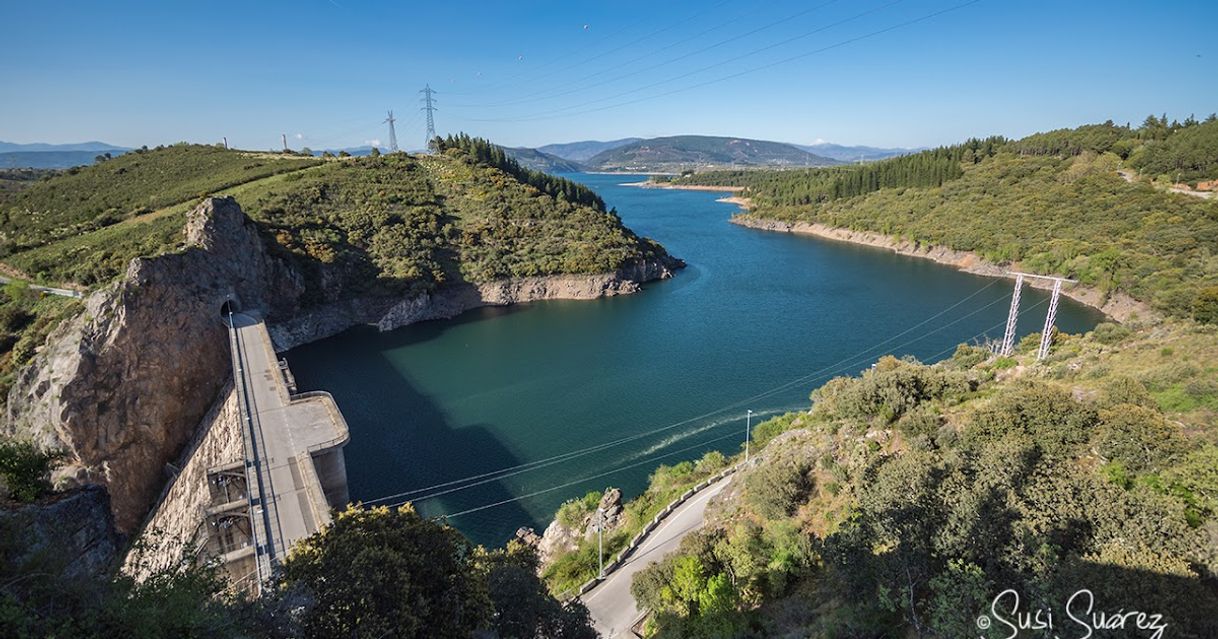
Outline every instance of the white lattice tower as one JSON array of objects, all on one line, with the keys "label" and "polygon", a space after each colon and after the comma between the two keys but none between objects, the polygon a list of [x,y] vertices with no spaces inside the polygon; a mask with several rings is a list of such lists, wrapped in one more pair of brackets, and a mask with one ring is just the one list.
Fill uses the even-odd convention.
[{"label": "white lattice tower", "polygon": [[999,355],[1004,356],[1010,355],[1013,349],[1022,288],[1024,279],[1023,274],[1017,274],[1010,308],[1003,339],[1000,349]]}]

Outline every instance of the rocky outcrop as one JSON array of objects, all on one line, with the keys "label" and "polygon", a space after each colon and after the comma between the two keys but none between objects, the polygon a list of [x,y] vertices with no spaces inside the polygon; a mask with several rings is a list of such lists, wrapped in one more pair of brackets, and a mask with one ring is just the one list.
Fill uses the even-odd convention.
[{"label": "rocky outcrop", "polygon": [[[571,527],[566,526],[556,519],[549,524],[541,538],[532,544],[536,547],[541,565],[546,566],[554,559],[564,554],[578,549],[581,539],[593,539],[597,532],[598,512],[603,511],[605,515],[604,528],[606,535],[624,524],[624,514],[621,491],[616,488],[609,488],[604,492],[598,505],[583,517],[577,526]],[[522,535],[519,530],[516,537],[523,540],[532,541],[527,535]],[[532,530],[527,531],[536,537]]]},{"label": "rocky outcrop", "polygon": [[167,463],[176,458],[230,376],[227,335],[221,317],[221,306],[230,299],[241,307],[287,312],[302,290],[301,282],[285,265],[267,255],[255,226],[231,198],[209,199],[188,215],[184,249],[174,254],[132,260],[122,280],[85,298],[85,312],[57,328],[31,364],[19,372],[7,400],[6,432],[33,438],[44,447],[65,449],[70,461],[56,473],[57,482],[105,484],[110,492],[118,530],[134,531],[166,480]]},{"label": "rocky outcrop", "polygon": [[268,329],[277,350],[285,350],[334,335],[356,325],[373,325],[385,332],[421,321],[452,318],[466,311],[483,306],[498,306],[557,299],[588,299],[634,293],[640,290],[643,283],[672,277],[675,270],[684,266],[680,260],[666,258],[633,261],[612,273],[558,275],[504,279],[482,284],[457,284],[400,299],[384,298],[363,298],[332,303],[300,313],[289,319],[271,323]]},{"label": "rocky outcrop", "polygon": [[19,372],[9,393],[3,432],[35,440],[41,447],[65,449],[69,459],[53,478],[62,485],[101,483],[109,489],[118,530],[125,533],[135,530],[177,468],[171,464],[192,439],[219,392],[232,377],[228,341],[221,308],[230,302],[240,309],[257,309],[267,318],[276,348],[281,350],[330,336],[362,323],[388,330],[418,321],[452,317],[470,308],[547,299],[585,299],[638,291],[642,282],[668,277],[682,263],[669,257],[635,261],[613,273],[509,279],[481,285],[461,284],[406,298],[380,297],[345,300],[302,310],[303,279],[291,266],[268,251],[257,228],[232,198],[210,198],[187,215],[182,250],[161,256],[133,259],[122,279],[84,299],[85,312],[56,328],[32,362]]},{"label": "rocky outcrop", "polygon": [[[971,273],[994,277],[1008,277],[1009,268],[990,262],[973,252],[955,250],[940,246],[905,240],[882,234],[806,222],[789,222],[746,216],[735,216],[730,221],[741,226],[763,230],[811,235],[828,239],[887,249],[900,254],[928,259]],[[1147,305],[1123,293],[1104,294],[1101,290],[1079,285],[1062,289],[1062,294],[1091,307],[1120,322],[1135,320],[1156,321],[1161,315]],[[1046,280],[1025,280],[1028,285],[1037,288],[1051,288],[1052,283]]]},{"label": "rocky outcrop", "polygon": [[[109,573],[116,564],[121,539],[115,530],[110,508],[110,501],[105,489],[99,486],[87,486],[62,494],[57,494],[37,503],[13,507],[0,508],[0,531],[4,531],[4,536],[17,542],[17,553],[6,558],[12,566],[22,566],[29,562],[39,562],[27,567],[31,570],[62,571],[62,575],[69,579],[95,578]],[[47,566],[44,562],[52,562],[55,566]]]}]

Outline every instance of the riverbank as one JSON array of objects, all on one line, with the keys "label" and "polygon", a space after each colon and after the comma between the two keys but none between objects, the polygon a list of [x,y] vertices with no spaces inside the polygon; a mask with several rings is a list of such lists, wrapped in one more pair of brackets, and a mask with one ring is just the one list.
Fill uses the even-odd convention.
[{"label": "riverbank", "polygon": [[383,298],[366,298],[347,300],[297,314],[289,319],[272,323],[269,328],[276,350],[284,351],[333,336],[360,325],[375,325],[382,333],[422,321],[453,318],[467,311],[488,306],[506,306],[546,300],[589,300],[638,292],[645,283],[671,278],[685,263],[677,258],[635,260],[612,272],[592,274],[568,274],[502,279],[480,284],[463,284],[440,287],[435,291],[395,300]]},{"label": "riverbank", "polygon": [[[974,252],[957,250],[903,239],[875,232],[859,231],[817,223],[801,222],[789,222],[753,217],[746,214],[732,216],[730,223],[754,229],[816,236],[820,238],[885,249],[904,255],[927,259],[970,273],[992,277],[1012,278],[1009,268],[987,260]],[[1096,288],[1082,285],[1062,289],[1062,294],[1076,301],[1100,311],[1117,322],[1144,321],[1158,322],[1162,316],[1148,305],[1123,293],[1106,294]],[[1035,288],[1051,289],[1051,281],[1030,279],[1027,284]]]},{"label": "riverbank", "polygon": [[[639,182],[621,184],[627,186],[639,188],[693,191],[715,192],[736,194],[744,190],[743,187],[725,186],[683,185],[659,183],[648,180]],[[745,210],[751,210],[753,205],[751,199],[737,195],[730,195],[718,199],[717,201],[736,205]]]}]

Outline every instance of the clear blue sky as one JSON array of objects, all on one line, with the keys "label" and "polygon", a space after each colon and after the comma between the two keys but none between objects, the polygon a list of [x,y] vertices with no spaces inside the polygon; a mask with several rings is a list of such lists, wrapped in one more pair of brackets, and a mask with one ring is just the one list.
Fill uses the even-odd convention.
[{"label": "clear blue sky", "polygon": [[214,142],[225,134],[234,146],[259,149],[278,146],[280,133],[288,133],[293,147],[332,148],[387,140],[384,111],[395,109],[402,147],[421,147],[423,131],[417,92],[427,82],[439,92],[438,132],[468,131],[507,145],[691,133],[743,136],[806,143],[818,140],[882,146],[932,146],[996,132],[1010,136],[1107,119],[1138,122],[1150,111],[1177,117],[1218,111],[1218,49],[1212,2],[1150,2],[1079,0],[985,0],[900,27],[968,0],[678,0],[591,2],[560,0],[371,2],[358,0],[158,2],[19,2],[4,0],[0,23],[0,141],[70,142],[96,139],[126,146],[187,141]]}]

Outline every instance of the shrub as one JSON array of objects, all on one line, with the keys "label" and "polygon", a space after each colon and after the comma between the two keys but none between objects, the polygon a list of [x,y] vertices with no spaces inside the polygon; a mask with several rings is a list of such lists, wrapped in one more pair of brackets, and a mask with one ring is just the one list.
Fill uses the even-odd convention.
[{"label": "shrub", "polygon": [[48,452],[38,449],[32,442],[13,440],[0,441],[0,479],[12,499],[26,503],[31,502],[50,491],[52,487],[49,480],[51,471],[65,456],[57,451]]},{"label": "shrub", "polygon": [[790,515],[804,500],[812,490],[814,484],[808,475],[811,468],[806,462],[790,460],[772,460],[761,465],[748,475],[745,481],[747,500],[761,516],[771,519],[783,518]]},{"label": "shrub", "polygon": [[1132,330],[1122,325],[1108,322],[1104,322],[1097,325],[1092,332],[1094,339],[1102,344],[1111,345],[1117,344],[1123,341],[1132,334]]},{"label": "shrub", "polygon": [[1157,469],[1185,452],[1185,443],[1180,437],[1177,429],[1155,410],[1132,404],[1119,404],[1100,413],[1100,420],[1095,435],[1096,451],[1107,460],[1121,463],[1125,468],[1134,473]]},{"label": "shrub", "polygon": [[590,491],[584,497],[569,500],[563,503],[557,511],[556,518],[561,525],[568,528],[575,528],[581,525],[585,517],[597,507],[603,495],[600,491]]},{"label": "shrub", "polygon": [[1073,400],[1069,393],[1043,383],[1021,383],[1015,388],[999,395],[986,407],[974,414],[967,436],[975,446],[985,446],[986,442],[998,439],[1011,432],[1026,433],[1046,453],[1057,455],[1069,454],[1080,444],[1088,439],[1097,421],[1096,411]]}]

